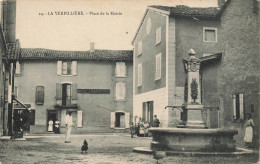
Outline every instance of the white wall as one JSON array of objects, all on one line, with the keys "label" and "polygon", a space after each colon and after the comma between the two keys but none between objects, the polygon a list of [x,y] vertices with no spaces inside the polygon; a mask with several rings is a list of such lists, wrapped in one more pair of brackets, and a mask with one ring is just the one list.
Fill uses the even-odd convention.
[{"label": "white wall", "polygon": [[133,101],[133,119],[136,115],[138,117],[136,118],[142,117],[142,114],[143,102],[149,101],[153,101],[154,106],[153,109],[153,114],[158,116],[159,119],[161,123],[160,127],[167,127],[168,123],[168,110],[164,108],[167,106],[166,89],[166,87],[163,88],[159,89],[141,94],[135,95],[134,94]]}]

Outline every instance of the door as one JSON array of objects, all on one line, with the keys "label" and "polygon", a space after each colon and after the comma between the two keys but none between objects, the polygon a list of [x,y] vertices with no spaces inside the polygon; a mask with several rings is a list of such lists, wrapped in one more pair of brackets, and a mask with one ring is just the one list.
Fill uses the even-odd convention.
[{"label": "door", "polygon": [[120,128],[124,128],[125,126],[125,116],[126,115],[122,114],[120,116]]},{"label": "door", "polygon": [[[47,131],[52,132],[54,131],[55,126],[54,125],[56,124],[54,124],[57,119],[57,110],[48,110],[47,123]],[[52,125],[51,122],[50,121],[52,121]]]}]

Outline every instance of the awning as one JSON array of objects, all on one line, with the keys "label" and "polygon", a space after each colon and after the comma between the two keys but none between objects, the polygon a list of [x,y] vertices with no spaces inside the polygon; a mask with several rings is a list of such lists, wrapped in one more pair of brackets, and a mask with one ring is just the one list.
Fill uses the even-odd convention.
[{"label": "awning", "polygon": [[25,105],[22,103],[17,99],[13,96],[13,100],[14,100],[24,108],[28,110],[30,109]]}]

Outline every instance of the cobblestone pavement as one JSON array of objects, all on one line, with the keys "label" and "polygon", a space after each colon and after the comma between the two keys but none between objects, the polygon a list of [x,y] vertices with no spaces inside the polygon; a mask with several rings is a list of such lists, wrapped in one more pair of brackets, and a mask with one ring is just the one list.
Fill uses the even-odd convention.
[{"label": "cobblestone pavement", "polygon": [[[6,163],[37,163],[41,164],[50,163],[95,163],[99,164],[122,163],[143,163],[145,164],[156,163],[156,161],[151,154],[142,154],[133,152],[131,148],[149,146],[152,139],[141,137],[130,138],[130,136],[125,134],[89,134],[87,135],[72,135],[72,143],[64,143],[64,135],[34,136],[26,136],[27,140],[26,141],[8,140],[1,140],[0,145],[0,161],[5,164]],[[250,155],[252,156],[228,157],[218,157],[214,156],[200,157],[196,157],[168,156],[161,160],[159,160],[159,163],[184,164],[200,164],[204,163],[207,164],[224,163],[228,164],[233,163],[237,164],[256,163],[258,160],[258,155]],[[89,149],[87,154],[82,154],[80,149],[84,139],[88,140]]]}]

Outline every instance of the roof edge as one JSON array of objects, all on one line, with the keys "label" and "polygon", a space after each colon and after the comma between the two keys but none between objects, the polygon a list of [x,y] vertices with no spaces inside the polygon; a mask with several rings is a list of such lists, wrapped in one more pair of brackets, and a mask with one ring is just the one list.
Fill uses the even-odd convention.
[{"label": "roof edge", "polygon": [[140,22],[136,32],[133,39],[132,40],[131,44],[132,42],[132,46],[136,38],[143,23],[144,19],[145,19],[147,14],[149,10],[153,11],[157,13],[165,15],[165,16],[170,15],[170,12],[168,11],[158,9],[148,6],[146,9],[146,10],[141,20],[141,22]]}]

